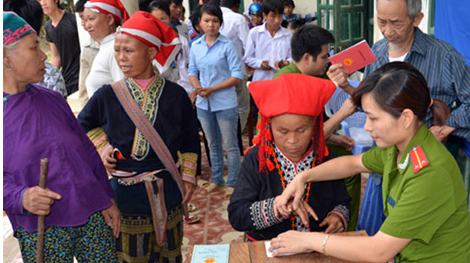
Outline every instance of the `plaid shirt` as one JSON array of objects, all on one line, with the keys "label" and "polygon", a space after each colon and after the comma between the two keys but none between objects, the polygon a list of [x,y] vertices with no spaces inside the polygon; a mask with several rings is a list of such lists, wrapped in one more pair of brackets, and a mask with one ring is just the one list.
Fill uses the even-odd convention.
[{"label": "plaid shirt", "polygon": [[[464,57],[448,43],[435,38],[423,33],[419,28],[416,28],[414,42],[404,61],[409,63],[418,69],[426,78],[431,93],[431,97],[443,100],[448,105],[452,112],[446,124],[457,129],[452,134],[458,137],[470,140],[470,68],[466,63]],[[378,61],[368,66],[365,71],[364,76],[366,76],[376,69],[389,62],[388,49],[388,42],[385,38],[374,44],[372,49]],[[429,112],[426,122],[428,126],[432,126],[432,117],[429,110]]]}]

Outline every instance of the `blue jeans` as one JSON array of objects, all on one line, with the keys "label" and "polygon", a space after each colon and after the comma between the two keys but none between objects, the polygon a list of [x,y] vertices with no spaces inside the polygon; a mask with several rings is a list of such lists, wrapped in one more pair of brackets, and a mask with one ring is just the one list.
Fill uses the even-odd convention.
[{"label": "blue jeans", "polygon": [[222,144],[222,139],[227,156],[228,174],[227,186],[235,186],[240,168],[240,152],[238,144],[237,132],[238,122],[238,110],[235,106],[235,108],[213,112],[199,108],[197,108],[197,115],[209,145],[211,165],[212,175],[213,182],[219,186],[223,186],[225,183],[223,178],[224,166],[224,158]]}]

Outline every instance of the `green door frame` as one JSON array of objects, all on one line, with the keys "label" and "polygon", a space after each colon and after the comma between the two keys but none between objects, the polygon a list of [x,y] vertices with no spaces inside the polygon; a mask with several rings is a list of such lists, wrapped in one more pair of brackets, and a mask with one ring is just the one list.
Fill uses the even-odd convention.
[{"label": "green door frame", "polygon": [[373,21],[373,0],[317,0],[317,14],[319,14],[318,25],[323,27],[331,32],[334,36],[336,40],[333,47],[336,53],[366,38],[369,44],[372,44],[373,36],[373,24],[370,23]]}]

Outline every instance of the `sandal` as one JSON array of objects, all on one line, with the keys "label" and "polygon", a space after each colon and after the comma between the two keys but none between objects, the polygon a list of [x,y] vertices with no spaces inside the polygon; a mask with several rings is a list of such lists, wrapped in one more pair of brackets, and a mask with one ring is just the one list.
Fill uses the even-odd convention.
[{"label": "sandal", "polygon": [[205,188],[210,184],[209,181],[203,179],[199,179],[198,181],[197,179],[197,186],[202,189],[203,188]]},{"label": "sandal", "polygon": [[184,217],[184,222],[188,224],[191,224],[199,222],[200,218],[197,216],[192,216],[187,217]]},{"label": "sandal", "polygon": [[209,194],[209,193],[217,191],[224,188],[224,186],[219,186],[213,183],[210,184],[210,185],[205,188],[207,194]]},{"label": "sandal", "polygon": [[189,202],[187,206],[188,210],[188,212],[195,212],[193,211],[197,210],[197,208],[195,204],[191,202]]}]

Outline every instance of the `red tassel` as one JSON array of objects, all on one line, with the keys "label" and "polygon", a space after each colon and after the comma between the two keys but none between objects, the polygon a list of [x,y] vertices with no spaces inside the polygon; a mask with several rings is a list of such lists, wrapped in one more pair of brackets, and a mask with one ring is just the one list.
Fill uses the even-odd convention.
[{"label": "red tassel", "polygon": [[270,130],[266,130],[266,137],[268,141],[272,141],[272,134]]},{"label": "red tassel", "polygon": [[266,162],[267,167],[269,171],[273,171],[275,167],[271,160],[269,159],[267,159]]},{"label": "red tassel", "polygon": [[255,136],[252,140],[253,144],[255,145],[259,145],[260,140],[259,136]]}]

